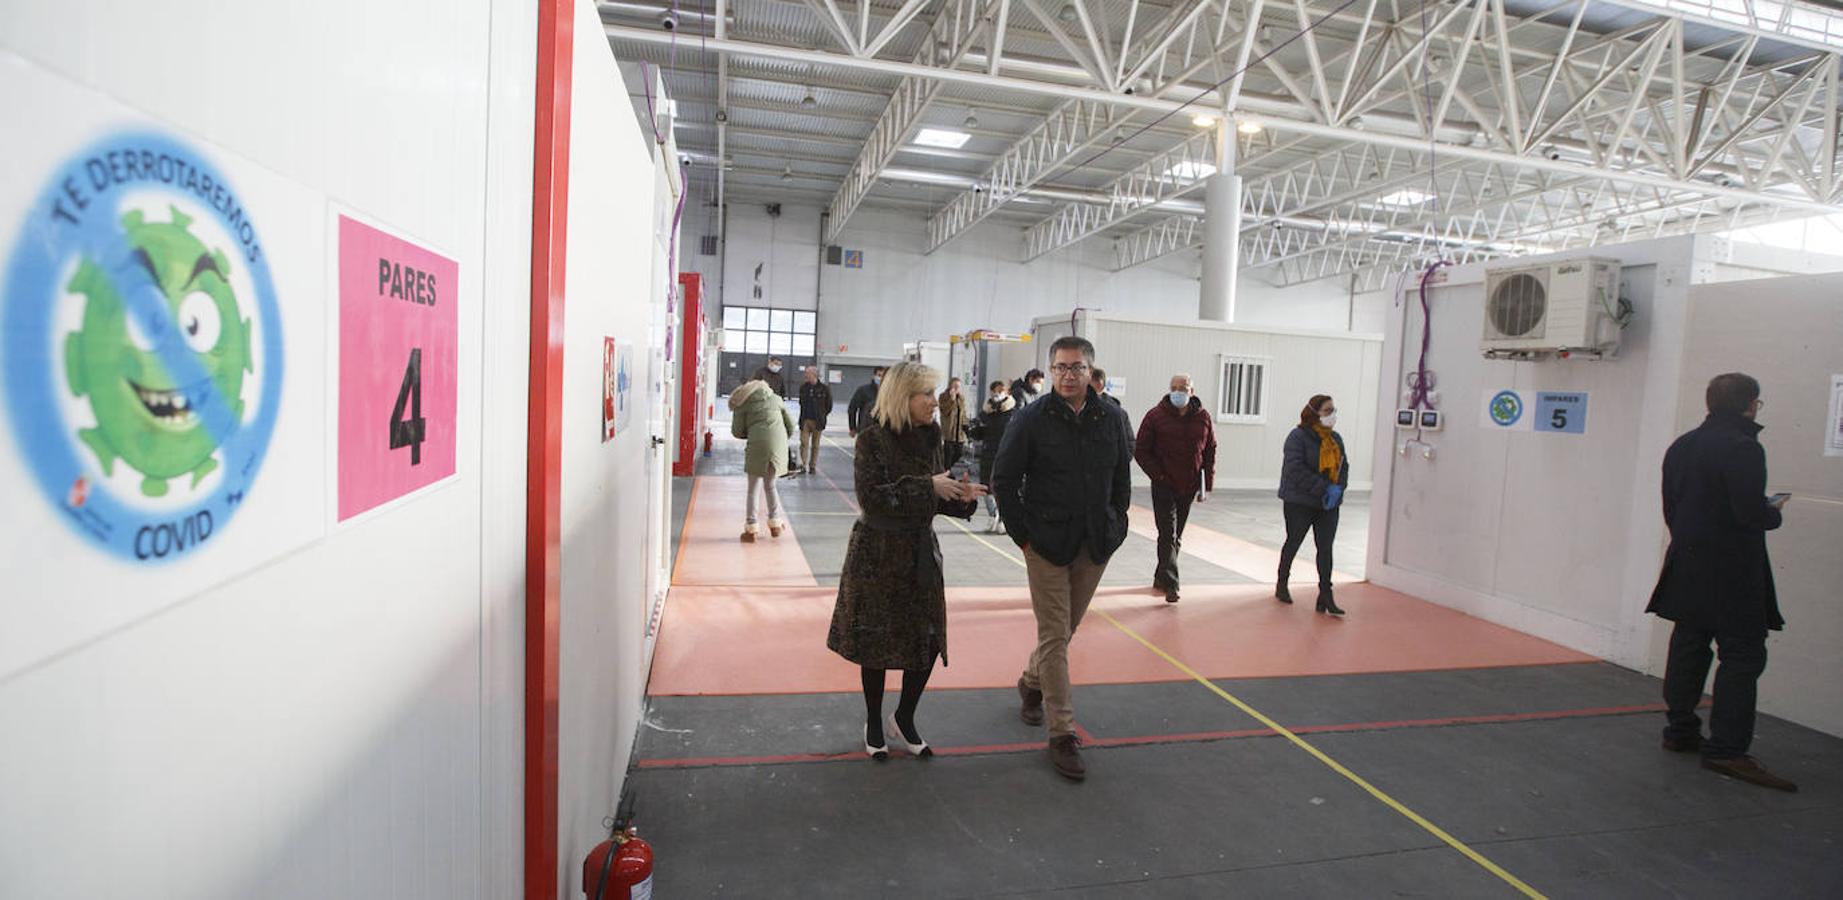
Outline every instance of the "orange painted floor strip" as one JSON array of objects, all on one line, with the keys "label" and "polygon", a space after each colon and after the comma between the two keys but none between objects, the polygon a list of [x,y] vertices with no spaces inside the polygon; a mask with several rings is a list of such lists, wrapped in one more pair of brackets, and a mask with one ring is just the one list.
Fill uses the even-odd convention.
[{"label": "orange painted floor strip", "polygon": [[[699,476],[692,507],[688,511],[673,579],[674,587],[693,585],[726,585],[743,584],[782,587],[815,587],[818,583],[790,525],[778,539],[770,536],[763,516],[757,542],[748,545],[738,540],[744,527],[747,480],[741,476]],[[671,604],[677,603],[676,590]]]},{"label": "orange painted floor strip", "polygon": [[[1211,678],[1281,677],[1594,662],[1594,657],[1371,584],[1353,584],[1339,589],[1339,601],[1351,615],[1342,621],[1313,613],[1309,596],[1291,608],[1274,602],[1266,585],[1201,585],[1187,588],[1182,602],[1169,605],[1143,588],[1103,588],[1094,605]],[[829,587],[680,586],[674,588],[658,643],[649,691],[654,695],[753,694],[851,692],[859,689],[857,669],[824,647],[837,589]],[[950,666],[936,669],[931,688],[999,688],[1014,684],[1036,633],[1026,588],[948,588]],[[1098,618],[1081,626],[1071,652],[1072,679],[1079,684],[1182,681],[1186,677]]]},{"label": "orange painted floor strip", "polygon": [[[1201,526],[1193,519],[1184,527],[1182,554],[1194,556],[1204,561],[1265,583],[1276,576],[1280,555],[1278,551]],[[1133,505],[1129,514],[1129,527],[1133,533],[1156,541],[1158,536],[1154,511],[1148,507]],[[1312,565],[1313,551],[1310,543],[1302,549],[1295,566],[1295,577],[1303,572],[1303,580],[1295,583],[1315,585],[1316,579]],[[1358,577],[1333,569],[1333,584],[1347,584],[1361,582]]]}]

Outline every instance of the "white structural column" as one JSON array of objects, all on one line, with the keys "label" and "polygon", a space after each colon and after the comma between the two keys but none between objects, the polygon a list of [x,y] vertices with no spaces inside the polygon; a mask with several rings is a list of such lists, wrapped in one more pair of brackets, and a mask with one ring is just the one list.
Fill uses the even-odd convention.
[{"label": "white structural column", "polygon": [[1229,322],[1234,320],[1236,285],[1238,275],[1242,180],[1236,170],[1236,125],[1228,115],[1222,115],[1217,122],[1216,172],[1208,178],[1206,185],[1203,255],[1199,309],[1199,318],[1205,321]]}]

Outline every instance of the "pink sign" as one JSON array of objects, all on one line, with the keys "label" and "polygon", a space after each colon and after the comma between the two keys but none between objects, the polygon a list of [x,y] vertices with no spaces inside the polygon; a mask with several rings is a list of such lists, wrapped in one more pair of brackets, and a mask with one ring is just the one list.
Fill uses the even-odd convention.
[{"label": "pink sign", "polygon": [[342,215],[338,235],[339,339],[338,517],[341,521],[455,474],[458,338],[458,263],[424,248]]}]

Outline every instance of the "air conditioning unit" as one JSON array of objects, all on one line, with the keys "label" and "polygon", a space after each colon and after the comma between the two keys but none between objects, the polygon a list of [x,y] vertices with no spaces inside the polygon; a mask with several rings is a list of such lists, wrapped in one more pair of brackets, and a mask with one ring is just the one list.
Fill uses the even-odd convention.
[{"label": "air conditioning unit", "polygon": [[1551,354],[1595,358],[1616,356],[1622,330],[1630,319],[1631,308],[1619,295],[1620,262],[1610,259],[1586,257],[1534,265],[1493,267],[1486,270],[1484,322],[1481,348],[1486,358],[1535,359]]}]

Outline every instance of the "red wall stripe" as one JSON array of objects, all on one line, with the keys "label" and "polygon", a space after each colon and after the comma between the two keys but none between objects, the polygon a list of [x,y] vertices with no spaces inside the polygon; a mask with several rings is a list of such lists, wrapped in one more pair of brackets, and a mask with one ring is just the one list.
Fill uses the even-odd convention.
[{"label": "red wall stripe", "polygon": [[527,900],[555,900],[559,895],[558,813],[560,576],[560,494],[565,292],[574,3],[570,0],[539,0],[538,11],[531,261],[529,407],[527,462],[524,797],[524,841],[525,893]]}]

